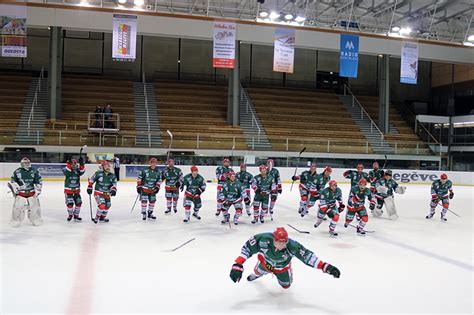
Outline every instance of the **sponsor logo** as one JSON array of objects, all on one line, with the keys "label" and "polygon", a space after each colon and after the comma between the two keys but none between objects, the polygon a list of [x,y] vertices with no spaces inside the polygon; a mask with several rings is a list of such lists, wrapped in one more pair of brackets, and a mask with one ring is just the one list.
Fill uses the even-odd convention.
[{"label": "sponsor logo", "polygon": [[438,175],[431,173],[419,173],[415,171],[413,172],[404,172],[400,173],[398,172],[394,172],[393,177],[393,179],[397,181],[401,181],[402,183],[417,182],[426,182],[430,181],[431,182],[437,179],[438,179]]},{"label": "sponsor logo", "polygon": [[345,47],[347,50],[350,50],[355,48],[353,42],[351,41],[347,41]]}]

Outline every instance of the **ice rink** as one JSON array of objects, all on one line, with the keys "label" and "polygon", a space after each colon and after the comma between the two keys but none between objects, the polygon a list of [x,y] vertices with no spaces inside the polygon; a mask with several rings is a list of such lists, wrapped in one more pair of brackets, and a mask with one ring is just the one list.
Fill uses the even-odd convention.
[{"label": "ice rink", "polygon": [[[428,313],[473,314],[473,187],[454,187],[455,197],[451,203],[451,209],[459,214],[459,218],[448,212],[448,223],[439,222],[439,209],[432,220],[424,219],[429,210],[430,191],[428,185],[409,185],[405,195],[395,195],[400,218],[396,221],[370,216],[366,229],[376,231],[364,237],[357,236],[354,228],[343,228],[344,212],[337,228],[339,238],[329,238],[327,220],[315,230],[316,207],[303,219],[297,212],[299,201],[297,184],[290,193],[290,184],[285,184],[276,206],[273,223],[269,219],[263,224],[252,225],[245,213],[238,226],[223,225],[214,215],[216,184],[209,184],[203,196],[202,220],[184,224],[181,198],[178,214],[164,215],[165,202],[163,189],[159,194],[155,222],[141,220],[139,204],[132,215],[130,210],[136,195],[134,182],[120,182],[109,214],[110,222],[96,225],[90,221],[88,196],[83,182],[83,223],[67,222],[61,182],[45,182],[41,197],[44,225],[36,228],[26,219],[20,229],[9,226],[13,197],[7,193],[6,182],[1,182],[1,293],[0,314],[33,313],[93,314],[98,313],[263,313],[271,314]],[[246,262],[244,276],[240,283],[234,284],[229,277],[230,269],[244,242],[254,234],[272,230],[278,226],[285,226],[291,237],[315,252],[322,259],[341,269],[341,279],[336,279],[293,259],[294,282],[289,290],[281,289],[275,277],[269,275],[250,283],[244,278],[252,271],[256,261],[254,256]],[[195,240],[174,252],[169,251],[191,238]],[[289,228],[287,223],[312,234],[300,234]],[[346,202],[349,184],[340,185]]]}]

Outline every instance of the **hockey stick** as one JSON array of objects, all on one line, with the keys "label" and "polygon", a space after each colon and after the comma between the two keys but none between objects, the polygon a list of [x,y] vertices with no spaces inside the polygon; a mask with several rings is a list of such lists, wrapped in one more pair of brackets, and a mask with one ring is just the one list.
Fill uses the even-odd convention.
[{"label": "hockey stick", "polygon": [[141,198],[141,194],[137,194],[137,196],[131,209],[130,213],[132,213],[139,198],[140,196]]},{"label": "hockey stick", "polygon": [[[306,149],[306,147],[304,147],[299,153],[297,160],[297,163],[293,177],[294,176],[296,176],[297,171],[301,155]],[[292,187],[293,187],[294,182],[292,179],[292,183],[290,188],[290,192],[292,191]]]},{"label": "hockey stick", "polygon": [[386,166],[387,162],[387,156],[385,153],[384,157],[385,155],[385,160],[383,165],[382,170],[384,170]]},{"label": "hockey stick", "polygon": [[175,248],[170,251],[175,251],[191,242],[195,240],[195,238],[193,238],[187,241]]},{"label": "hockey stick", "polygon": [[92,199],[90,194],[89,193],[90,208],[90,213],[91,219],[94,223],[94,220],[92,212]]},{"label": "hockey stick", "polygon": [[295,230],[300,233],[309,234],[311,233],[308,231],[303,231],[296,228],[289,224],[287,224],[289,227]]},{"label": "hockey stick", "polygon": [[165,162],[168,162],[172,146],[173,140],[173,135],[170,130],[167,130],[167,132],[170,137],[170,142],[167,155],[167,161]]},{"label": "hockey stick", "polygon": [[[447,210],[452,213],[458,217],[462,217],[456,213],[448,208]],[[438,203],[443,209],[441,201],[438,201]]]},{"label": "hockey stick", "polygon": [[233,166],[234,152],[235,147],[235,143],[234,142],[231,150],[231,166]]},{"label": "hockey stick", "polygon": [[79,155],[80,158],[82,155],[83,150],[87,148],[87,145],[83,145],[80,150]]},{"label": "hockey stick", "polygon": [[[376,231],[364,230],[366,229],[362,230],[367,233],[373,233]],[[349,226],[350,226],[357,229],[357,226],[353,225],[354,224],[349,224]]]}]

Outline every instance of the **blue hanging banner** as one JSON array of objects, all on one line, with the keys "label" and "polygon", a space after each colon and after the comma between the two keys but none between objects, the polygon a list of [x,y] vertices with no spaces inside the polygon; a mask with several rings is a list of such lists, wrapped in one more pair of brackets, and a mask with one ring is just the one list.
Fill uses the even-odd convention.
[{"label": "blue hanging banner", "polygon": [[340,67],[339,76],[344,77],[348,77],[357,78],[358,66],[359,40],[359,36],[353,35],[341,34],[340,39]]}]

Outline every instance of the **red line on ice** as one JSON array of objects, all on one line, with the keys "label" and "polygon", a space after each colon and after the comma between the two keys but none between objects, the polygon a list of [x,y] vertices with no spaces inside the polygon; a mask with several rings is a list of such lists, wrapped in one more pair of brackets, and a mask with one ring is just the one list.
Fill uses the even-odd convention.
[{"label": "red line on ice", "polygon": [[81,245],[80,254],[78,261],[73,284],[71,290],[69,301],[67,305],[66,314],[73,315],[81,315],[90,314],[93,300],[93,292],[95,281],[96,260],[98,244],[98,232],[95,228],[88,231]]}]

